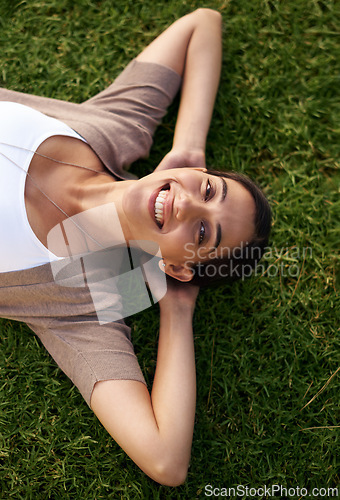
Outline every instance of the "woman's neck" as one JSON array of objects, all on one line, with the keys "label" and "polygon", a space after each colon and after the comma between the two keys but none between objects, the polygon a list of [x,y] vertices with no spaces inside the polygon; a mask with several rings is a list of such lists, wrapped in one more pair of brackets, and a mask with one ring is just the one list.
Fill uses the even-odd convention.
[{"label": "woman's neck", "polygon": [[99,243],[106,247],[125,243],[133,238],[125,221],[123,209],[123,199],[126,194],[127,190],[137,180],[129,180],[117,181],[111,176],[97,176],[94,174],[79,186],[77,195],[78,201],[76,212],[77,214],[77,219],[82,220],[83,225],[89,228],[89,231]]},{"label": "woman's neck", "polygon": [[[70,231],[69,240],[78,231],[77,241],[85,238],[90,243],[89,247],[98,250],[100,245],[106,246],[117,232],[117,223],[113,224],[109,213],[101,213],[100,207],[111,206],[119,216],[118,222],[123,218],[121,211],[121,201],[124,191],[128,184],[135,181],[116,181],[87,144],[77,139],[57,136],[47,139],[38,149],[31,162],[25,188],[25,200],[27,216],[32,229],[42,244],[48,247],[51,252],[61,256],[65,253],[65,245],[60,237],[52,236],[59,234],[62,226]],[[96,245],[91,238],[99,239]]]}]

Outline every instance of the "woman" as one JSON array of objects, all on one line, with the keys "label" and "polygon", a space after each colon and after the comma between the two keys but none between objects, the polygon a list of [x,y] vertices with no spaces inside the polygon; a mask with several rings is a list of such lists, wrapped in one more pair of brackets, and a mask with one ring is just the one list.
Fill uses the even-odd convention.
[{"label": "woman", "polygon": [[[226,174],[219,176],[205,171],[205,145],[219,79],[221,59],[221,15],[209,9],[199,9],[177,21],[146,48],[128,67],[108,89],[81,105],[66,103],[4,90],[0,92],[2,111],[9,118],[1,132],[1,160],[7,169],[16,167],[21,177],[16,180],[23,193],[25,214],[2,224],[2,241],[9,240],[0,275],[0,313],[2,317],[24,321],[34,330],[61,368],[77,386],[87,402],[110,434],[143,471],[156,481],[166,485],[179,485],[185,480],[189,463],[195,411],[195,370],[192,321],[198,286],[190,284],[202,263],[231,262],[226,250],[240,248],[250,242],[264,245],[269,231],[269,210],[256,187],[241,177]],[[160,329],[156,371],[150,396],[132,348],[129,329],[121,319],[99,321],[99,311],[116,310],[112,294],[99,292],[94,300],[87,287],[77,281],[82,272],[62,275],[62,283],[55,279],[53,264],[60,265],[61,273],[70,245],[61,246],[50,244],[49,235],[69,221],[82,233],[83,238],[76,238],[74,255],[99,249],[100,262],[105,261],[105,250],[116,241],[117,226],[110,224],[110,214],[118,214],[122,238],[133,247],[132,241],[151,241],[157,244],[160,269],[178,281],[168,283],[166,294],[160,298]],[[155,129],[180,86],[182,77],[181,97],[172,150],[165,157],[154,173],[139,180],[128,178],[123,168],[138,158],[147,155]],[[12,215],[16,184],[8,181],[2,199],[8,198],[8,213]],[[113,212],[102,212],[93,221],[91,217],[98,207],[114,207]],[[260,201],[267,211],[264,223],[257,212]],[[85,225],[76,218],[82,213],[91,214]],[[99,271],[96,266],[86,272],[86,278]]]}]

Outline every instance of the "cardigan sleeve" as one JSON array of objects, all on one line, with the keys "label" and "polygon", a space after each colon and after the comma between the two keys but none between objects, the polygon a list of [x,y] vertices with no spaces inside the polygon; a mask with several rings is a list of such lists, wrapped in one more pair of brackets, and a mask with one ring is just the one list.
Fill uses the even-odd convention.
[{"label": "cardigan sleeve", "polygon": [[161,121],[180,87],[181,77],[171,69],[160,64],[141,62],[133,60],[110,86],[92,98],[80,104],[22,93],[5,89],[0,89],[0,100],[19,102],[62,121],[68,125],[85,139],[107,168],[116,176],[123,179],[129,177],[125,170],[130,164],[138,159],[148,156],[152,143],[152,137],[156,128]]},{"label": "cardigan sleeve", "polygon": [[37,328],[33,325],[27,324],[35,333],[59,367],[70,379],[78,389],[90,407],[92,390],[96,382],[106,380],[134,380],[146,384],[131,342],[130,329],[124,322],[116,322],[103,325],[99,325],[95,317],[89,316],[85,317],[74,317],[68,320],[59,318],[55,319],[47,328]]}]

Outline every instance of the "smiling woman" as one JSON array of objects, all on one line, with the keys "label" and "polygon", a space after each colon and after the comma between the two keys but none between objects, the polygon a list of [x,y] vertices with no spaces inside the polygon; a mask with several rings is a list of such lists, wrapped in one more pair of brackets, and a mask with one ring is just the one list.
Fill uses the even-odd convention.
[{"label": "smiling woman", "polygon": [[[221,15],[209,9],[200,9],[175,22],[140,54],[107,89],[80,105],[4,90],[0,93],[2,123],[0,130],[0,173],[2,179],[0,230],[1,237],[0,312],[2,317],[26,322],[36,333],[61,368],[77,386],[87,402],[111,435],[146,474],[164,485],[179,485],[185,480],[190,458],[195,410],[195,371],[192,318],[198,291],[198,268],[205,265],[207,279],[209,265],[231,262],[230,253],[265,243],[269,233],[271,211],[260,190],[249,180],[236,174],[207,171],[205,167],[205,145],[219,79],[221,59]],[[156,373],[150,395],[132,347],[130,330],[119,315],[123,292],[117,285],[114,263],[106,251],[110,247],[129,247],[129,259],[134,259],[134,248],[144,248],[143,242],[152,243],[158,252],[152,251],[161,270],[178,281],[168,283],[166,294],[158,297],[160,308],[160,328]],[[149,153],[153,134],[181,85],[181,98],[172,149],[152,174],[137,180],[123,169],[131,163]],[[50,237],[60,235],[56,245]],[[109,315],[102,320],[103,310]]]}]

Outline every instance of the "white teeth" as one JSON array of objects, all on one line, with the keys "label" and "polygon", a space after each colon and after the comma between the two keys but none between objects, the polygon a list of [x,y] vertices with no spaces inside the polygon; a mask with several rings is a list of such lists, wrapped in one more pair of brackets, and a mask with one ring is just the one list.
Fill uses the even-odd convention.
[{"label": "white teeth", "polygon": [[155,212],[155,217],[157,221],[161,224],[163,224],[163,218],[164,202],[168,194],[168,190],[161,190],[156,198],[154,210]]}]

